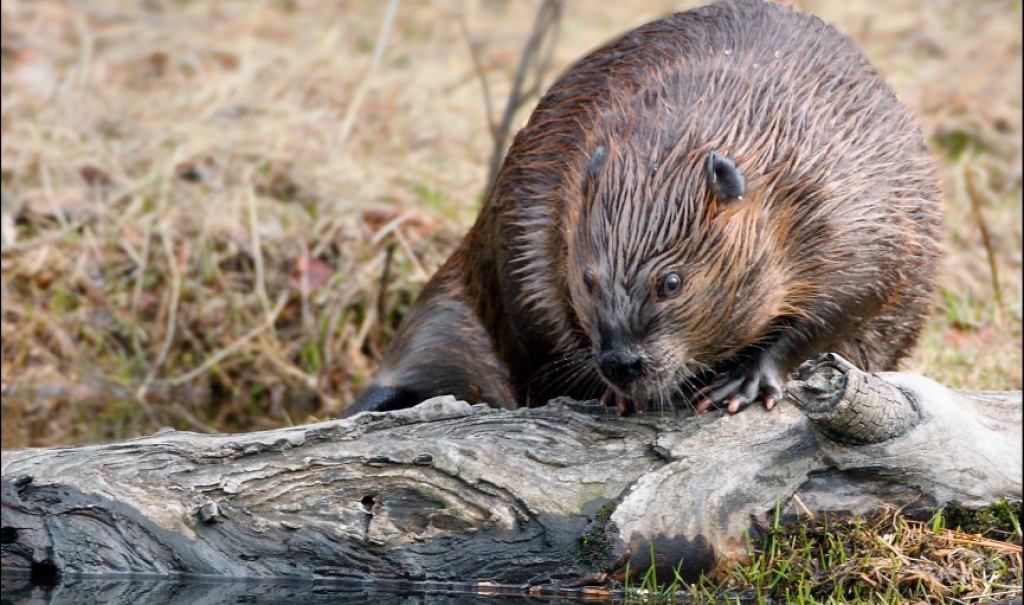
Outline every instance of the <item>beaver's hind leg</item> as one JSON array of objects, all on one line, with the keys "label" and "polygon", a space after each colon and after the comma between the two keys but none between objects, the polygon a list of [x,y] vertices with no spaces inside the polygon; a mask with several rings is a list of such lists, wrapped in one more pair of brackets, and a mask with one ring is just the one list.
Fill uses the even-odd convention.
[{"label": "beaver's hind leg", "polygon": [[496,407],[514,407],[515,403],[508,385],[508,369],[496,357],[490,336],[482,324],[462,287],[456,268],[446,264],[428,283],[401,324],[371,385],[363,392],[346,412],[346,416],[365,411],[385,411],[410,407],[434,396],[449,395],[471,403],[485,402]]}]

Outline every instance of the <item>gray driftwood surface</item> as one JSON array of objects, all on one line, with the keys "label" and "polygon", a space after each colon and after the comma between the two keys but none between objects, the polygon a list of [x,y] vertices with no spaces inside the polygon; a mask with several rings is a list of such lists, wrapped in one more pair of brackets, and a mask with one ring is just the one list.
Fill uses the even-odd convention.
[{"label": "gray driftwood surface", "polygon": [[406,411],[361,414],[350,419],[248,434],[212,435],[170,431],[110,445],[7,451],[2,456],[2,566],[45,576],[136,572],[174,576],[196,574],[232,577],[425,581],[514,585],[595,583],[649,565],[652,547],[659,566],[682,566],[683,576],[692,577],[723,559],[744,556],[747,532],[774,517],[777,501],[785,514],[832,511],[865,513],[882,504],[934,506],[954,502],[973,507],[1022,496],[1022,408],[1020,392],[961,394],[915,374],[863,374],[833,356],[806,363],[785,401],[773,411],[753,407],[736,415],[645,415],[623,419],[594,406],[557,403],[539,408],[503,411],[438,397]]}]

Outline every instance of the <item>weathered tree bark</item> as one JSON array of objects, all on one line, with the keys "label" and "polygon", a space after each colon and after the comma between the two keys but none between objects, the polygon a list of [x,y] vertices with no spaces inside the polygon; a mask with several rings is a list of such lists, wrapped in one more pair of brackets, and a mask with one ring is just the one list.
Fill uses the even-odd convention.
[{"label": "weathered tree bark", "polygon": [[4,452],[2,463],[2,566],[44,575],[89,573],[212,574],[235,577],[363,579],[369,577],[441,582],[491,582],[514,585],[598,582],[630,568],[643,570],[652,559],[691,578],[725,558],[743,556],[747,531],[776,514],[834,511],[864,513],[883,503],[935,506],[951,502],[973,507],[1022,496],[1022,393],[957,393],[920,376],[901,374],[865,375],[834,356],[822,356],[802,367],[800,377],[787,386],[789,400],[771,412],[752,408],[732,417],[715,412],[695,417],[650,414],[622,419],[594,405],[557,403],[542,408],[501,411],[441,397],[399,412],[363,414],[350,419],[249,434],[211,435],[169,431],[117,444]]}]

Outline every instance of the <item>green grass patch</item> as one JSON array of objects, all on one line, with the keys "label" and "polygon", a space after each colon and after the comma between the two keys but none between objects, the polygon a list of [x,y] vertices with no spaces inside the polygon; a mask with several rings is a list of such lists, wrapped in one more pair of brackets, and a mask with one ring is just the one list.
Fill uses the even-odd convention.
[{"label": "green grass patch", "polygon": [[653,555],[651,568],[636,582],[628,582],[624,588],[624,603],[735,603],[769,605],[784,603],[798,605],[957,603],[985,604],[1022,596],[1021,544],[1021,502],[1001,502],[979,511],[952,506],[939,510],[929,519],[914,519],[889,509],[864,518],[824,517],[783,524],[778,522],[766,529],[761,539],[749,542],[750,560],[722,569],[717,575],[687,586],[677,578],[657,578]]}]

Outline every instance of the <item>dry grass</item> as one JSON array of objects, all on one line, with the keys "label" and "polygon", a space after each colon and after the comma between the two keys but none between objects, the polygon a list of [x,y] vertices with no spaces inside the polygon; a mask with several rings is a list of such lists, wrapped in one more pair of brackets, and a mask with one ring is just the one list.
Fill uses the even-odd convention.
[{"label": "dry grass", "polygon": [[[537,3],[484,0],[401,2],[376,70],[370,68],[387,3],[371,1],[171,2],[3,2],[2,9],[2,347],[4,448],[126,438],[166,425],[192,429],[251,430],[339,414],[371,373],[380,350],[416,292],[471,222],[479,203],[490,147],[481,92],[458,18],[463,10],[497,99],[504,99]],[[823,0],[800,3],[854,36],[917,113],[943,161],[949,223],[942,297],[920,351],[908,366],[954,386],[982,389],[1021,388],[1021,11],[1019,2],[888,2],[884,5]],[[556,71],[618,32],[690,3],[643,0],[596,3],[570,0],[553,62]],[[382,301],[379,282],[392,248],[391,285]]]}]

